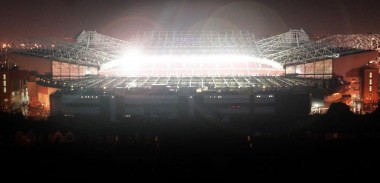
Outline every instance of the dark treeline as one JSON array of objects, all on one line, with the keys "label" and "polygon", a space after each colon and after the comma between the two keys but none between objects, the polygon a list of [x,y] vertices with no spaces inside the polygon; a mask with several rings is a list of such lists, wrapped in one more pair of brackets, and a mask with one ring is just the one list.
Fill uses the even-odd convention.
[{"label": "dark treeline", "polygon": [[1,113],[0,127],[0,159],[4,175],[22,175],[14,178],[23,178],[44,179],[56,182],[99,180],[109,181],[118,179],[127,180],[131,176],[142,178],[156,177],[173,179],[178,181],[203,178],[212,180],[229,178],[236,179],[248,178],[255,179],[286,179],[313,182],[350,180],[375,177],[377,171],[380,167],[380,109],[368,115],[354,115],[342,103],[332,104],[327,114],[306,116],[272,116],[232,117],[228,120],[199,118],[189,119],[132,119],[116,122],[103,121],[95,117],[57,117],[39,121],[25,119],[19,115]]}]

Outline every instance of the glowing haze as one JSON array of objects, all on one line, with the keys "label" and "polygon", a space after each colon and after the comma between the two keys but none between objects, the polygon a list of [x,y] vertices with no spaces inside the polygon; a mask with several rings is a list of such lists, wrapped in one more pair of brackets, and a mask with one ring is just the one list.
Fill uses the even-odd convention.
[{"label": "glowing haze", "polygon": [[154,54],[145,54],[143,49],[135,47],[127,50],[117,59],[102,65],[99,72],[101,75],[114,76],[220,76],[243,75],[278,75],[283,73],[283,67],[280,63],[266,59],[257,57],[250,55],[224,54],[207,54],[197,55],[193,54],[187,55]]}]

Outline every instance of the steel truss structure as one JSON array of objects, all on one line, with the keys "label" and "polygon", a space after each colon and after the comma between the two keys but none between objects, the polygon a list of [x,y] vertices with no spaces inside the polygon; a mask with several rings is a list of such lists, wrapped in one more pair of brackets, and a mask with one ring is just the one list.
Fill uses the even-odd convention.
[{"label": "steel truss structure", "polygon": [[196,32],[140,32],[135,35],[128,41],[124,41],[100,34],[94,31],[83,31],[77,38],[77,42],[74,43],[55,39],[19,39],[7,44],[2,45],[1,54],[14,53],[40,57],[58,61],[66,62],[80,65],[95,66],[99,67],[108,62],[118,59],[125,50],[137,47],[143,48],[144,54],[157,55],[216,55],[221,54],[254,56],[267,59],[278,62],[283,65],[301,63],[330,58],[335,58],[341,55],[364,51],[365,50],[379,50],[380,35],[375,34],[341,35],[332,36],[316,41],[310,41],[306,31],[302,30],[293,30],[279,35],[256,41],[253,35],[248,32],[238,31],[218,31]]},{"label": "steel truss structure", "polygon": [[214,31],[192,32],[164,32],[140,32],[133,36],[129,43],[131,47],[142,47],[147,54],[160,55],[223,55],[227,54],[234,55],[258,55],[258,50],[255,44],[254,36],[248,32],[238,31]]},{"label": "steel truss structure", "polygon": [[380,51],[379,47],[380,35],[376,34],[360,34],[356,35],[336,35],[325,38],[320,40],[314,41],[304,42],[288,49],[282,50],[277,50],[277,52],[272,52],[266,55],[263,55],[263,57],[280,62],[285,65],[290,64],[304,63],[316,60],[321,60],[331,58],[336,58],[343,55],[360,52],[368,50],[375,50]]},{"label": "steel truss structure", "polygon": [[97,50],[98,49],[84,47],[80,44],[63,41],[55,39],[17,39],[10,44],[7,49],[7,53],[14,53],[33,56],[45,58],[52,60],[60,61],[69,63],[74,64],[92,66],[99,66],[104,63],[108,62],[114,59],[116,59],[115,55],[110,54],[106,52]]},{"label": "steel truss structure", "polygon": [[299,30],[291,30],[285,33],[257,41],[256,42],[261,54],[260,56],[264,56],[273,54],[286,50],[296,47],[298,47],[306,43],[310,42],[309,37],[306,32],[303,29]]},{"label": "steel truss structure", "polygon": [[100,34],[95,31],[83,31],[77,38],[77,44],[82,46],[83,47],[89,49],[93,49],[97,51],[107,53],[112,55],[115,57],[118,55],[122,54],[123,50],[128,47],[128,42]]}]

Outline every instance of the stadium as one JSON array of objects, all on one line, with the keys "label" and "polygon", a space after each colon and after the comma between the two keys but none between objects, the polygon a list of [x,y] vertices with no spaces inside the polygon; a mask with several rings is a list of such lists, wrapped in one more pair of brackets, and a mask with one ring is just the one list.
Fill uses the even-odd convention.
[{"label": "stadium", "polygon": [[84,31],[78,35],[75,41],[64,41],[56,39],[19,39],[2,45],[1,54],[2,91],[0,95],[2,110],[13,111],[21,108],[24,115],[41,115],[41,111],[33,114],[32,109],[39,106],[46,110],[48,115],[63,115],[67,116],[86,115],[99,116],[112,121],[138,117],[161,118],[190,118],[200,116],[210,118],[228,118],[232,116],[269,115],[303,115],[324,112],[332,102],[342,101],[350,106],[352,111],[359,113],[370,112],[377,108],[378,94],[378,68],[380,35],[370,34],[362,35],[334,35],[313,41],[305,31],[301,29],[258,40],[250,33],[245,31],[153,32],[138,32],[126,41],[117,39],[91,31]]}]

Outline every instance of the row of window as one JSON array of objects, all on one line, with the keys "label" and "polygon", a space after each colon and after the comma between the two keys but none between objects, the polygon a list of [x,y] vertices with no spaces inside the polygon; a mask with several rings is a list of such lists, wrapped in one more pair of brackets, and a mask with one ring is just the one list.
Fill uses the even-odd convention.
[{"label": "row of window", "polygon": [[6,78],[6,74],[3,74],[3,93],[6,93],[7,91],[6,87],[7,85]]},{"label": "row of window", "polygon": [[[256,98],[261,98],[263,96],[259,95],[256,95]],[[269,98],[273,98],[275,96],[271,95],[268,95]]]},{"label": "row of window", "polygon": [[369,79],[370,77],[369,82],[369,92],[372,92],[372,72],[369,72]]},{"label": "row of window", "polygon": [[222,96],[210,96],[210,98],[222,98]]},{"label": "row of window", "polygon": [[98,96],[81,96],[81,98],[98,98]]},{"label": "row of window", "polygon": [[[97,100],[98,96],[81,96],[81,98],[87,98],[85,99],[89,98],[88,99],[92,98],[96,98]],[[111,96],[111,98],[116,98],[113,96]]]}]

